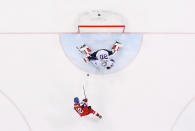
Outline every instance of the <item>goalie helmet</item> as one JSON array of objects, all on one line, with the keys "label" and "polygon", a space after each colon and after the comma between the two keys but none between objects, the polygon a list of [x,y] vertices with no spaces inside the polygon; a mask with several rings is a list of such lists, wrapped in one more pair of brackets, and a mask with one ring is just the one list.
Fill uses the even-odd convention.
[{"label": "goalie helmet", "polygon": [[106,68],[107,70],[111,69],[114,65],[115,61],[113,59],[109,59],[107,60],[103,60],[102,62],[102,66]]}]

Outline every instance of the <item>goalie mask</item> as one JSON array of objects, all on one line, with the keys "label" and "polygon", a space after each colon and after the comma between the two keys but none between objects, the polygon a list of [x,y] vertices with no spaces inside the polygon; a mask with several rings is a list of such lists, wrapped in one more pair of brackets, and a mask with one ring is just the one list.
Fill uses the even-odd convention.
[{"label": "goalie mask", "polygon": [[113,59],[109,59],[107,60],[103,60],[102,62],[102,66],[109,70],[110,69],[114,66],[115,61]]}]

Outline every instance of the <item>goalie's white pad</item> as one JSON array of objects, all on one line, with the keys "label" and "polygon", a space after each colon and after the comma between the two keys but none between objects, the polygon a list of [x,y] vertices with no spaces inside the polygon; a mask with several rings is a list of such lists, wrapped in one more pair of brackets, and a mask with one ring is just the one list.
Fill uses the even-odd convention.
[{"label": "goalie's white pad", "polygon": [[83,59],[86,63],[89,62],[89,58],[87,57],[83,58]]},{"label": "goalie's white pad", "polygon": [[91,52],[91,50],[92,49],[88,48],[85,44],[81,46],[79,50],[82,52],[85,52],[86,55],[89,56],[89,52]]},{"label": "goalie's white pad", "polygon": [[112,52],[115,53],[119,50],[119,48],[123,46],[122,44],[116,41],[117,42],[113,45],[112,50]]}]

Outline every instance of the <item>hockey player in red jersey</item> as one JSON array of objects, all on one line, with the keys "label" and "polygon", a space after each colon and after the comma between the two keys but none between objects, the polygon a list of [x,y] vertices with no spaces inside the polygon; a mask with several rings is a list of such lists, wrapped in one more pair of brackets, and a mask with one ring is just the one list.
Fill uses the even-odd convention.
[{"label": "hockey player in red jersey", "polygon": [[98,114],[100,113],[95,112],[91,107],[90,105],[89,107],[87,103],[88,99],[86,98],[84,99],[80,102],[78,97],[75,97],[74,100],[74,109],[81,117],[84,116],[91,114],[93,114],[100,118],[101,120],[102,116],[100,115]]}]

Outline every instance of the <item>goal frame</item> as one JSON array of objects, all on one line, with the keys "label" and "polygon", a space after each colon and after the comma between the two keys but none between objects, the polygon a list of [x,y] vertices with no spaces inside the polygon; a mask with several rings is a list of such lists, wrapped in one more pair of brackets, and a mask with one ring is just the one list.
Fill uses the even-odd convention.
[{"label": "goal frame", "polygon": [[[78,33],[94,33],[92,32],[81,32],[81,28],[122,28],[122,32],[118,32],[121,33],[124,33],[125,31],[126,26],[124,25],[78,25]],[[113,33],[111,32],[107,31],[109,32],[106,33]],[[115,33],[117,33],[117,32],[113,32]],[[98,32],[93,32],[96,33]],[[99,32],[102,33],[104,32]]]}]

